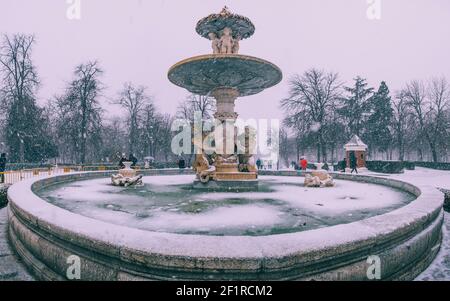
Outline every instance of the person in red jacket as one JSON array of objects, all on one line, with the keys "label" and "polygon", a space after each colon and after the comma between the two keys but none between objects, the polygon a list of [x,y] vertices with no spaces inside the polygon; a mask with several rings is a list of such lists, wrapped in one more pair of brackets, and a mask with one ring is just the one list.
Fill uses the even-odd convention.
[{"label": "person in red jacket", "polygon": [[308,162],[307,161],[305,157],[301,157],[300,164],[302,170],[305,171],[306,171]]}]

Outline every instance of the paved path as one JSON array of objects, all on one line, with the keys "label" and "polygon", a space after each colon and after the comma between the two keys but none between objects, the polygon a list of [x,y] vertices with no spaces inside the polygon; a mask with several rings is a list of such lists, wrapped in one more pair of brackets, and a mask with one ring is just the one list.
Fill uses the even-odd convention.
[{"label": "paved path", "polygon": [[31,281],[35,278],[31,276],[20,261],[14,254],[8,243],[7,236],[7,210],[7,208],[0,209],[0,281],[19,281],[17,280]]},{"label": "paved path", "polygon": [[420,280],[449,281],[450,279],[450,213],[445,212],[445,219],[443,229],[443,239],[442,243],[441,248],[437,256],[430,266],[421,274],[415,280]]},{"label": "paved path", "polygon": [[[450,213],[446,213],[443,228],[443,239],[440,250],[437,256],[430,266],[421,274],[415,280],[432,280],[437,281],[450,280]],[[417,167],[415,171],[407,171],[403,174],[390,176],[397,179],[404,180],[413,184],[428,185],[433,186],[441,190],[450,190],[450,171],[441,171]]]}]

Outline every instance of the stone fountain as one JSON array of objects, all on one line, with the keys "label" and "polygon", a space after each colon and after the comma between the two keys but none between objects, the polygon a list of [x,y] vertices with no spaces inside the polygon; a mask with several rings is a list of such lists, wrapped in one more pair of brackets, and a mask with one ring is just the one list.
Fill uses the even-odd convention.
[{"label": "stone fountain", "polygon": [[123,187],[142,185],[142,175],[137,175],[137,173],[135,169],[131,168],[133,162],[125,161],[123,163],[124,167],[123,168],[119,170],[118,174],[115,174],[111,175],[111,181],[112,185],[117,186],[125,186]]},{"label": "stone fountain", "polygon": [[[224,130],[223,141],[215,141],[215,154],[213,160],[208,160],[206,154],[197,154],[193,167],[197,174],[194,187],[203,188],[207,187],[236,188],[256,187],[258,174],[254,159],[248,148],[250,136],[246,128],[246,134],[245,151],[241,154],[237,154],[236,147],[236,135],[225,131],[236,130],[234,126],[238,115],[235,111],[235,102],[237,98],[256,94],[279,83],[282,79],[282,72],[276,65],[259,58],[239,54],[241,41],[252,36],[255,31],[255,26],[248,18],[231,13],[226,6],[219,14],[213,14],[200,20],[197,24],[196,30],[199,35],[211,41],[213,53],[189,58],[178,63],[171,67],[168,73],[169,80],[176,85],[182,87],[195,94],[202,95],[210,95],[216,99],[217,110],[214,116],[222,125]],[[234,142],[225,137],[234,137]]]}]

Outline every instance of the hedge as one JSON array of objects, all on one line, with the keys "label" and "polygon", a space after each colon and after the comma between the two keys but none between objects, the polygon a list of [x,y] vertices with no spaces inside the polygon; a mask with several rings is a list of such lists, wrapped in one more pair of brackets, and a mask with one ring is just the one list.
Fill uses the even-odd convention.
[{"label": "hedge", "polygon": [[367,161],[366,164],[368,170],[376,172],[393,174],[402,173],[404,172],[404,162],[398,161]]},{"label": "hedge", "polygon": [[440,170],[450,170],[450,163],[442,162],[424,162],[416,161],[414,162],[407,162],[410,164],[414,164],[415,166],[428,168]]}]

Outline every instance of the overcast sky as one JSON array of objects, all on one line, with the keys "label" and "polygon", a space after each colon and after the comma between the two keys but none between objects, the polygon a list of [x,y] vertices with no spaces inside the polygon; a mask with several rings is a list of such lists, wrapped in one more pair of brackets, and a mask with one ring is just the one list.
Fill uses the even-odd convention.
[{"label": "overcast sky", "polygon": [[[105,94],[110,98],[114,97],[126,81],[147,86],[159,109],[174,114],[177,104],[188,94],[183,89],[173,85],[167,80],[167,70],[175,63],[190,56],[211,53],[210,42],[195,33],[196,22],[211,13],[219,12],[225,4],[234,12],[249,17],[257,28],[253,37],[242,42],[240,53],[259,57],[271,61],[280,67],[284,75],[284,81],[277,86],[254,96],[238,99],[236,110],[242,118],[278,118],[282,116],[279,106],[279,100],[288,95],[287,81],[294,73],[301,73],[312,67],[338,72],[342,80],[348,83],[357,75],[368,78],[370,85],[378,86],[380,81],[386,80],[392,92],[400,88],[406,81],[444,75],[450,80],[450,0],[381,0],[381,20],[372,20],[366,15],[369,5],[367,0],[180,0],[81,0],[81,20],[71,20],[67,18],[67,0],[0,0],[0,33],[24,33],[35,34],[37,39],[33,55],[42,83],[39,93],[39,102],[43,103],[55,94],[61,93],[66,82],[70,80],[74,66],[84,61],[98,59],[105,72],[103,80],[107,87]],[[120,114],[120,109],[105,105],[112,114]]]}]

